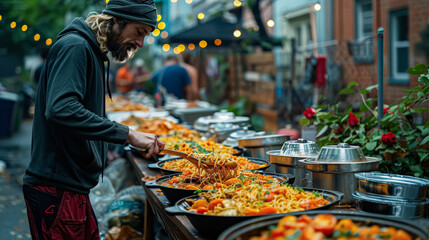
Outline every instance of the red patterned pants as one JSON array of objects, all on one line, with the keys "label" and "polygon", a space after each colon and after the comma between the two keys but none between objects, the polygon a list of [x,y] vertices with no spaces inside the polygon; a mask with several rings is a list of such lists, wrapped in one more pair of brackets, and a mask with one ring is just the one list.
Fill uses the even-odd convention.
[{"label": "red patterned pants", "polygon": [[24,196],[27,208],[27,212],[32,238],[36,240],[48,240],[52,239],[59,240],[63,240],[67,239],[74,240],[100,240],[96,217],[93,212],[88,195],[62,190],[54,187],[38,186],[30,186],[24,185],[23,190]]}]

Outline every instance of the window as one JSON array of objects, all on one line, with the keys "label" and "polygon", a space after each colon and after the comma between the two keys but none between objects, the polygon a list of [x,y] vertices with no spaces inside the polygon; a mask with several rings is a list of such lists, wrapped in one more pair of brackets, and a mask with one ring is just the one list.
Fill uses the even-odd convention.
[{"label": "window", "polygon": [[355,37],[358,40],[362,40],[369,37],[370,38],[374,35],[373,32],[373,17],[372,4],[372,0],[356,0],[355,4],[356,10],[356,16]]},{"label": "window", "polygon": [[408,84],[409,82],[409,75],[405,72],[409,66],[409,39],[408,16],[408,9],[401,9],[403,10],[392,11],[390,14],[390,24],[389,28],[390,32],[390,72],[391,77],[389,82],[393,83]]}]

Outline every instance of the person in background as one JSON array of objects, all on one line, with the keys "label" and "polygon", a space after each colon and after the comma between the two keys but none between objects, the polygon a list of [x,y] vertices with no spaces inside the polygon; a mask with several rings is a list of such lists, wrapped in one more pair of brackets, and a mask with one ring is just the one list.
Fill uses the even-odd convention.
[{"label": "person in background", "polygon": [[189,75],[184,67],[180,66],[178,62],[178,58],[174,55],[168,55],[164,63],[164,67],[157,72],[152,76],[152,80],[155,85],[155,96],[161,90],[160,86],[164,88],[167,94],[171,94],[175,96],[179,99],[188,99],[188,97],[191,92],[191,81]]},{"label": "person in background", "polygon": [[103,78],[105,70],[103,62],[107,61],[109,66],[108,53],[115,61],[122,62],[127,60],[143,45],[144,39],[156,26],[157,13],[153,0],[109,0],[102,13],[91,14],[87,19],[76,18],[59,34],[56,42],[51,48],[44,67],[41,72],[35,107],[31,152],[31,159],[27,167],[23,180],[23,190],[32,239],[54,239],[95,240],[100,239],[96,218],[93,212],[88,193],[97,183],[106,165],[107,143],[128,144],[147,150],[145,157],[157,154],[164,148],[164,144],[155,135],[136,131],[106,118],[104,90],[109,87]]},{"label": "person in background", "polygon": [[123,66],[119,68],[116,74],[116,84],[117,90],[123,94],[127,93],[133,89],[133,75],[131,71],[131,64],[130,62],[126,62]]},{"label": "person in background", "polygon": [[134,62],[135,68],[133,72],[133,89],[139,92],[146,92],[148,91],[145,81],[149,79],[145,76],[148,76],[149,73],[145,70],[144,65],[144,60],[142,59],[138,59]]},{"label": "person in background", "polygon": [[37,86],[40,78],[40,75],[46,60],[49,52],[49,47],[42,47],[39,51],[40,59],[41,57],[42,62],[35,70],[33,78],[34,80],[35,85]]},{"label": "person in background", "polygon": [[196,68],[192,64],[192,57],[190,53],[191,52],[185,51],[187,52],[182,52],[181,56],[183,61],[181,64],[186,70],[187,71],[191,81],[189,93],[187,97],[190,100],[196,100],[200,99],[199,93],[198,80],[198,72]]}]

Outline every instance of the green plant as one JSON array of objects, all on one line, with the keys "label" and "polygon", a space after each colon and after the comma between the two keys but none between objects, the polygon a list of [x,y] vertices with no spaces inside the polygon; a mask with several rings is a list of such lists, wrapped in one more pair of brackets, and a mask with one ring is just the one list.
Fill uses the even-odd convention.
[{"label": "green plant", "polygon": [[[314,109],[306,108],[305,117],[300,120],[301,125],[318,125],[317,143],[319,147],[336,144],[342,142],[360,146],[365,155],[382,158],[380,165],[380,171],[384,172],[416,176],[429,178],[429,149],[429,121],[422,125],[415,124],[413,116],[429,111],[421,105],[429,100],[429,66],[419,64],[407,70],[408,74],[421,74],[419,80],[422,84],[408,90],[403,90],[407,95],[398,99],[397,103],[384,107],[382,120],[378,124],[378,107],[373,104],[377,99],[365,98],[366,94],[377,88],[377,85],[370,86],[359,92],[362,102],[358,110],[354,112],[351,105],[344,107],[340,103],[332,106],[320,105]],[[351,82],[348,87],[340,91],[339,94],[356,94],[357,82]]]}]

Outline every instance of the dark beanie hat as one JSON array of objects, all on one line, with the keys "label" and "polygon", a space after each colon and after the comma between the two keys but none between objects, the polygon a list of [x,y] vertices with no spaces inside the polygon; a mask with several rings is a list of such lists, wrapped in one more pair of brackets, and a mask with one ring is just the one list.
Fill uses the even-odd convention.
[{"label": "dark beanie hat", "polygon": [[157,14],[155,5],[153,0],[109,0],[106,7],[102,12],[103,13],[122,18],[129,20],[133,20],[142,23],[146,24],[152,27],[152,31],[155,29],[157,21]]}]

